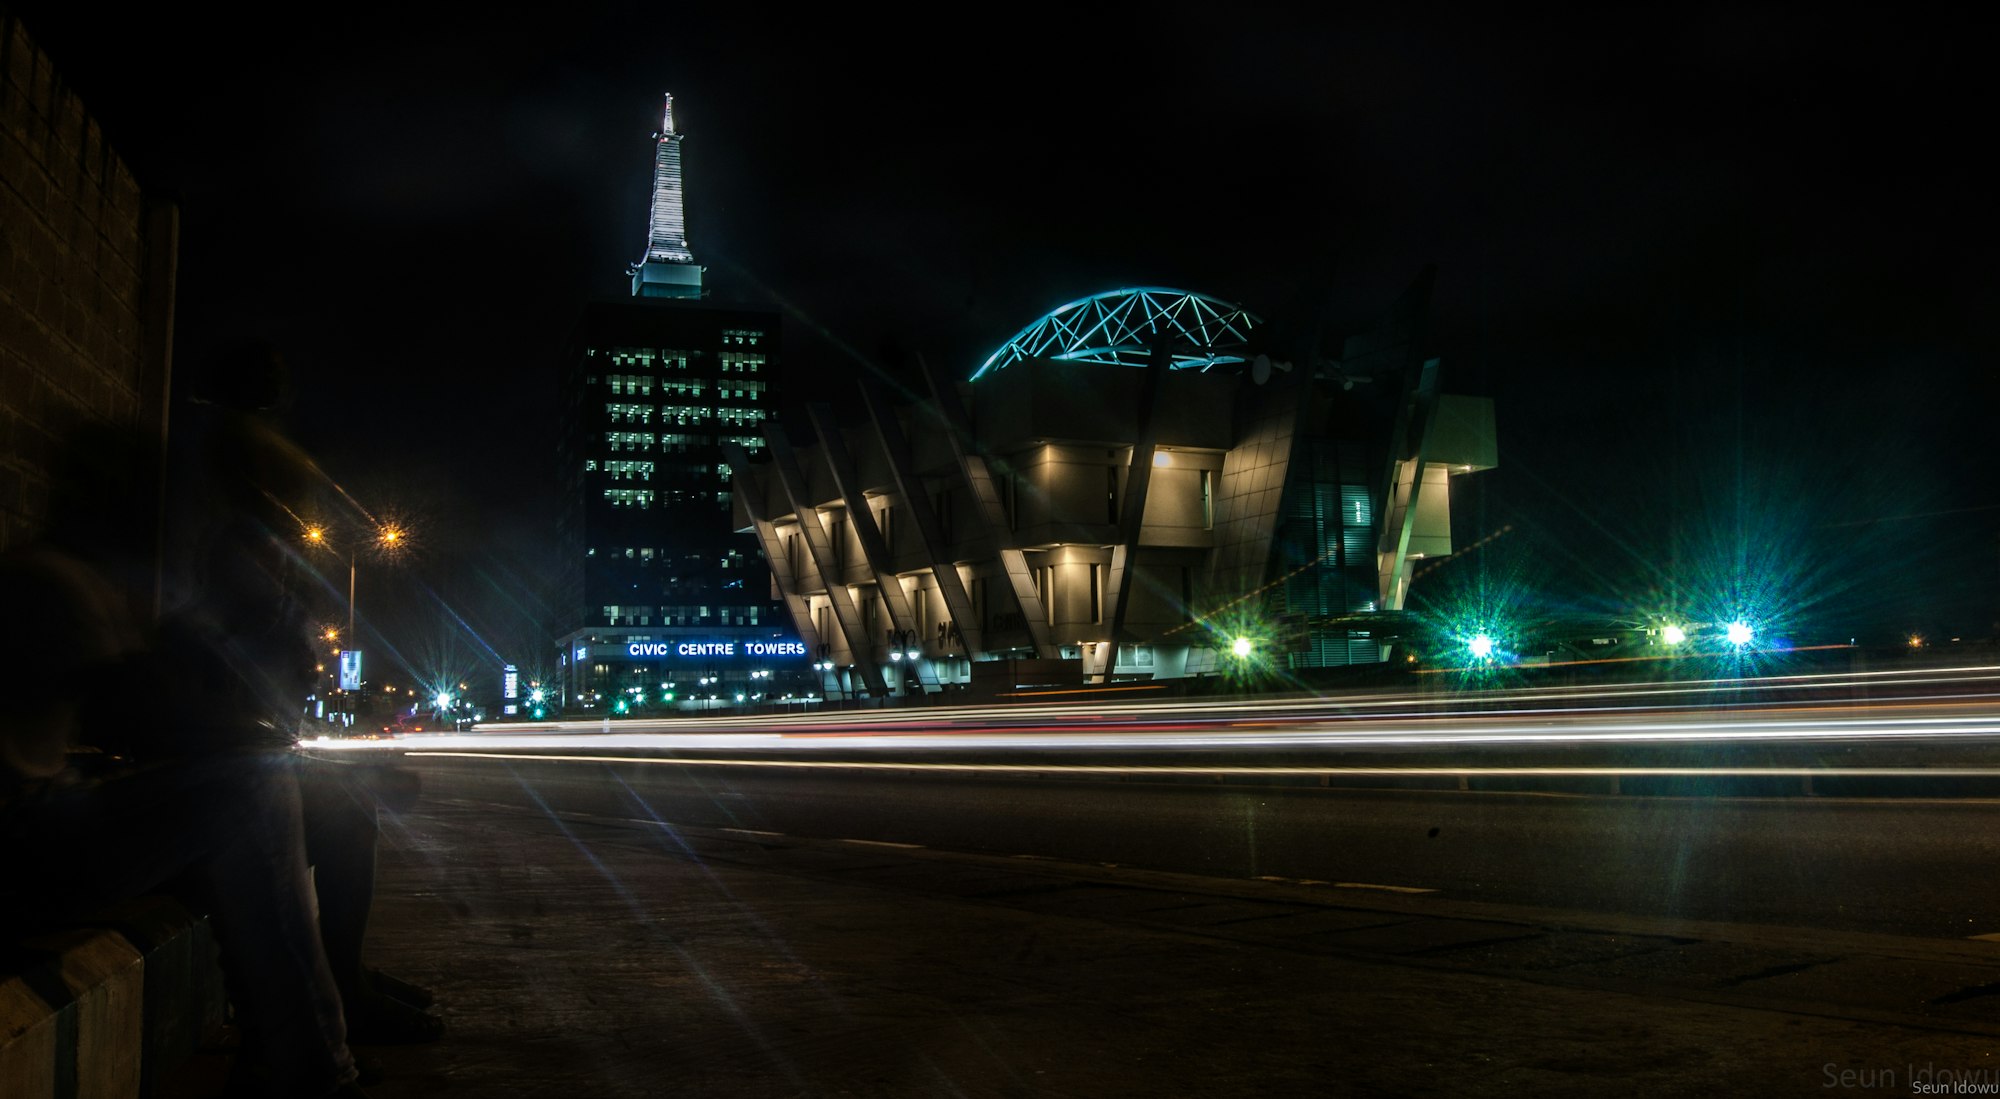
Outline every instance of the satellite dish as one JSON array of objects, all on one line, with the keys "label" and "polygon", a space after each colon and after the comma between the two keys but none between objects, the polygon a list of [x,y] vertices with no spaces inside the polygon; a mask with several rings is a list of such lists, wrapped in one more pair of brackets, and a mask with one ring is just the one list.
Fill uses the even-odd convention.
[{"label": "satellite dish", "polygon": [[1264,354],[1258,354],[1252,362],[1251,376],[1254,383],[1261,386],[1267,383],[1271,375],[1272,363],[1268,356]]}]

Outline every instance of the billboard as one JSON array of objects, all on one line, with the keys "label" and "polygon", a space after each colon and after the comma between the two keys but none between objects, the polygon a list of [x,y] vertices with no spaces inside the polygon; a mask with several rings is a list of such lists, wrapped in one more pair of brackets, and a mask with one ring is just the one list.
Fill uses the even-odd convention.
[{"label": "billboard", "polygon": [[514,700],[518,698],[518,671],[517,666],[510,664],[504,666],[502,678],[502,698],[506,700]]},{"label": "billboard", "polygon": [[339,673],[340,689],[344,691],[360,691],[362,684],[362,652],[358,650],[344,650],[339,653]]}]

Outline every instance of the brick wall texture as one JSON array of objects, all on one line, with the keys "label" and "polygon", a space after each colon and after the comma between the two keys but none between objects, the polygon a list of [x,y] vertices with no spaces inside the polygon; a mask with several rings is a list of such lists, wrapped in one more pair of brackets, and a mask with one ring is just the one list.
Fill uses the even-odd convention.
[{"label": "brick wall texture", "polygon": [[38,532],[48,501],[47,463],[58,440],[71,425],[93,418],[163,433],[171,328],[174,232],[172,207],[149,200],[83,104],[17,19],[0,13],[0,549],[19,544]]}]

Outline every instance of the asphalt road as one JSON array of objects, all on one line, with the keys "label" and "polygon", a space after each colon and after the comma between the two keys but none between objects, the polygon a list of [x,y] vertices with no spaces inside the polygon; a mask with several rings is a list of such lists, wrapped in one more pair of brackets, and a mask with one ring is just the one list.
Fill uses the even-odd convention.
[{"label": "asphalt road", "polygon": [[1727,799],[1324,789],[1065,779],[1041,780],[908,773],[690,767],[628,763],[429,758],[415,760],[437,792],[470,803],[826,839],[856,839],[974,853],[1040,857],[1236,879],[1271,877],[1439,891],[1442,897],[1571,910],[1961,939],[2000,932],[2000,803],[1978,800]]}]

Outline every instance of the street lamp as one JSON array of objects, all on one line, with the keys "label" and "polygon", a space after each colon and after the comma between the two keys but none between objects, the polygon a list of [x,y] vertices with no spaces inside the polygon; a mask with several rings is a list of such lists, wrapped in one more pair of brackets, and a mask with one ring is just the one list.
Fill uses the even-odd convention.
[{"label": "street lamp", "polygon": [[[358,553],[367,544],[358,536],[348,541],[345,552],[349,566],[349,578],[346,631],[343,635],[338,629],[330,627],[324,631],[325,640],[336,643],[344,636],[349,647],[356,641],[356,588]],[[371,545],[383,554],[395,553],[407,540],[407,532],[395,523],[375,523]],[[342,551],[333,544],[327,527],[320,524],[309,524],[302,535],[307,543],[317,548],[331,550],[338,557]],[[350,715],[358,713],[358,697],[348,699],[347,708]]]},{"label": "street lamp", "polygon": [[[346,554],[349,565],[348,615],[346,636],[351,640],[355,635],[356,576],[358,555],[356,546],[350,544]],[[407,533],[397,525],[392,523],[378,525],[375,531],[374,544],[385,552],[394,552],[407,540]],[[325,526],[312,525],[307,527],[304,537],[307,542],[317,547],[332,549]],[[333,640],[333,631],[329,630],[328,640]]]}]

